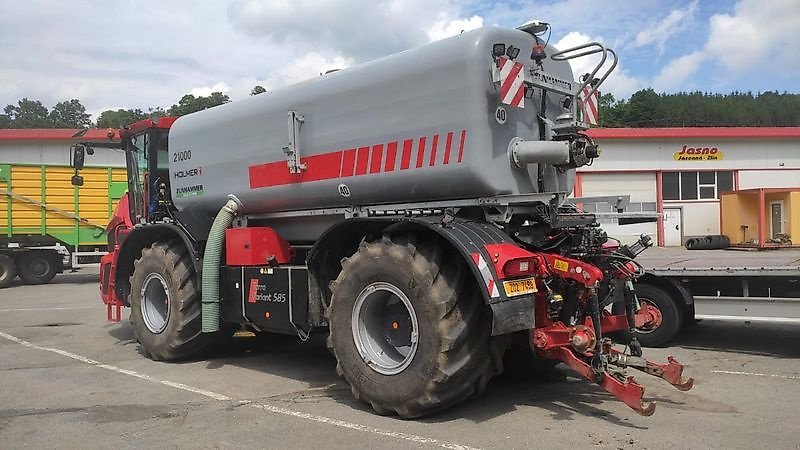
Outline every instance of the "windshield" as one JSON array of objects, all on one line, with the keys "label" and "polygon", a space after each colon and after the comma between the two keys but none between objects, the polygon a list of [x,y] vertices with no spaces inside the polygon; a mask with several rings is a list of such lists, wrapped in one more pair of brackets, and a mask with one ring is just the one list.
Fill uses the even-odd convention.
[{"label": "windshield", "polygon": [[144,187],[147,176],[148,142],[148,133],[144,132],[131,137],[126,158],[128,166],[128,188],[131,195],[131,201],[130,206],[132,219],[136,222],[141,222],[144,218],[144,200],[146,196]]}]

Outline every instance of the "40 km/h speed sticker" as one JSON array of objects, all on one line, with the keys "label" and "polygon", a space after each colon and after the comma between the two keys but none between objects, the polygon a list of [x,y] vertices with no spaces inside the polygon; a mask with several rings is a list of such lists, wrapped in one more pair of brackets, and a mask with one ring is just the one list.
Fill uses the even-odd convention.
[{"label": "40 km/h speed sticker", "polygon": [[502,125],[506,123],[507,119],[507,113],[506,109],[502,106],[498,106],[496,110],[496,115],[495,113],[496,120],[498,124]]}]

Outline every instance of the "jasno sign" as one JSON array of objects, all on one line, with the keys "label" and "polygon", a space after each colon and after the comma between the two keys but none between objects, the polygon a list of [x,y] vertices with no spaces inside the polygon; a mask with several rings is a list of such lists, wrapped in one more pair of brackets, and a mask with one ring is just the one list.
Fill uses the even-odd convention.
[{"label": "jasno sign", "polygon": [[684,144],[681,150],[673,153],[674,160],[679,161],[718,161],[724,159],[724,153],[716,147],[689,147]]}]

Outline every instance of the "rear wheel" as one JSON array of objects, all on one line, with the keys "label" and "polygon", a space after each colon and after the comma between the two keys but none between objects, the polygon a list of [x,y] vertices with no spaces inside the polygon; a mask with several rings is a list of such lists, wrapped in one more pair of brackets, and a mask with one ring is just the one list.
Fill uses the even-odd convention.
[{"label": "rear wheel", "polygon": [[192,259],[182,242],[176,241],[169,243],[158,242],[142,250],[142,256],[136,260],[129,297],[131,308],[131,317],[136,337],[140,344],[144,354],[154,360],[179,360],[197,356],[222,336],[222,332],[209,334],[201,332],[201,302],[196,273]]},{"label": "rear wheel", "polygon": [[51,252],[41,251],[28,251],[20,257],[19,266],[19,275],[27,284],[44,284],[52,280],[57,272],[57,267],[55,259],[58,255]]},{"label": "rear wheel", "polygon": [[13,259],[9,256],[0,254],[0,288],[3,288],[9,286],[17,274],[17,269]]},{"label": "rear wheel", "polygon": [[471,281],[467,268],[455,258],[445,258],[444,249],[434,243],[415,245],[406,237],[384,238],[380,241],[362,244],[356,254],[342,262],[343,269],[333,286],[333,296],[328,312],[330,331],[329,344],[337,359],[337,372],[348,382],[355,397],[369,404],[380,414],[398,414],[403,417],[416,417],[432,413],[462,401],[474,393],[481,392],[496,370],[490,349],[490,325],[485,316],[479,292]]}]

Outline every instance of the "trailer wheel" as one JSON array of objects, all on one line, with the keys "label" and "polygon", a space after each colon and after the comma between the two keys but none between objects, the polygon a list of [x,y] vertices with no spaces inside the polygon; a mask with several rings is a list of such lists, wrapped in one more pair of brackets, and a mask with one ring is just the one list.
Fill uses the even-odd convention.
[{"label": "trailer wheel", "polygon": [[16,266],[13,259],[9,256],[0,254],[0,288],[4,288],[10,285],[13,280],[17,276],[17,271]]},{"label": "trailer wheel", "polygon": [[662,346],[675,337],[683,325],[685,314],[666,292],[659,288],[648,284],[637,284],[635,288],[638,299],[642,308],[648,308],[653,310],[654,314],[660,318],[660,323],[654,326],[646,326],[641,328],[637,328],[635,333],[638,340],[643,346],[652,347]]},{"label": "trailer wheel", "polygon": [[28,251],[21,256],[18,269],[20,278],[27,283],[36,285],[47,283],[53,279],[58,271],[56,262],[53,253],[45,251]]},{"label": "trailer wheel", "polygon": [[157,242],[142,250],[142,256],[135,261],[129,297],[131,308],[131,319],[136,337],[141,346],[142,353],[154,360],[165,361],[179,360],[197,356],[211,344],[218,333],[208,334],[201,333],[201,299],[194,265],[188,252],[182,243],[175,241],[171,243]]},{"label": "trailer wheel", "polygon": [[397,414],[405,418],[418,417],[441,410],[464,400],[474,393],[481,392],[497,370],[490,349],[490,327],[482,308],[483,303],[479,292],[470,280],[468,268],[455,257],[447,258],[442,247],[432,243],[416,246],[403,237],[390,239],[385,237],[380,241],[362,244],[354,255],[342,262],[343,269],[332,288],[333,296],[327,313],[330,329],[328,344],[337,359],[337,372],[348,382],[355,398],[371,405],[378,414]]}]

